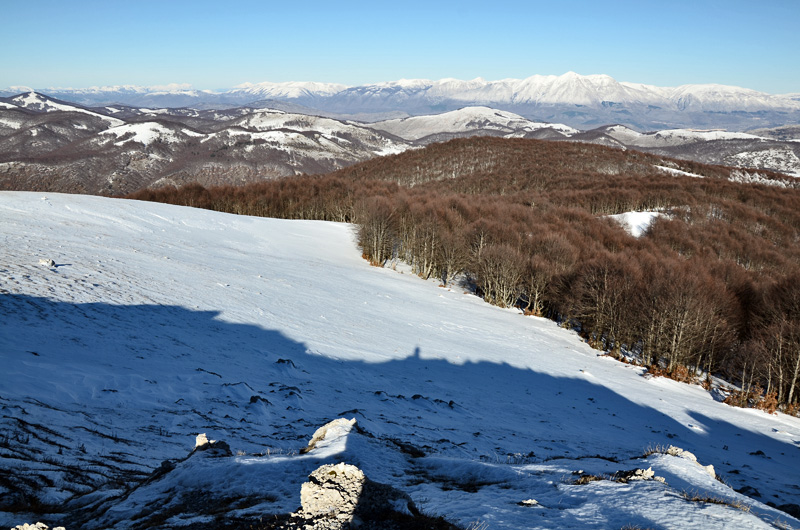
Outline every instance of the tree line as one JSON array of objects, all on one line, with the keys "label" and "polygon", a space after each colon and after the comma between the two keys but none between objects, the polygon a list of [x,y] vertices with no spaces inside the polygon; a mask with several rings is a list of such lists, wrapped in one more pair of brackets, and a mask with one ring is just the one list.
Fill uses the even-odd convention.
[{"label": "tree line", "polygon": [[[140,191],[129,198],[160,201],[248,215],[355,222],[363,257],[379,267],[397,259],[408,263],[422,278],[438,278],[442,285],[465,282],[489,303],[551,318],[579,330],[589,343],[620,359],[648,366],[651,372],[687,381],[714,374],[736,384],[741,389],[730,394],[729,402],[741,406],[781,407],[793,414],[800,408],[800,190],[729,182],[730,169],[585,144],[470,137],[432,145],[424,149],[376,159],[322,176],[298,176],[239,187],[204,188],[198,185]],[[648,209],[662,212],[643,237],[633,238],[607,215]],[[673,167],[698,176],[692,177],[666,173],[657,166]],[[764,172],[765,177],[780,180],[787,177]]]}]

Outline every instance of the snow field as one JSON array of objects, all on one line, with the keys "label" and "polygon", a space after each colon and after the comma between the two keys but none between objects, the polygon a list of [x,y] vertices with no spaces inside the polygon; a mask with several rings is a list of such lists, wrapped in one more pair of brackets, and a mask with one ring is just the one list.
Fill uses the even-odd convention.
[{"label": "snow field", "polygon": [[[2,430],[15,456],[5,458],[6,469],[49,477],[54,485],[43,491],[50,500],[67,501],[77,488],[113,505],[96,527],[126,528],[149,502],[171,503],[177,492],[203,490],[222,497],[251,498],[255,504],[236,508],[240,515],[284,512],[298,508],[300,485],[318,464],[344,461],[359,466],[371,479],[391,484],[409,493],[423,509],[464,524],[481,519],[492,528],[618,528],[628,524],[664,528],[770,528],[777,519],[790,528],[800,528],[799,522],[763,503],[799,503],[800,419],[729,407],[714,401],[703,389],[668,380],[643,378],[641,369],[605,358],[553,322],[490,306],[460,289],[442,289],[408,274],[371,267],[360,258],[352,226],[332,223],[251,218],[157,204],[70,195],[2,192],[0,198],[0,302],[5,319],[0,337]],[[113,499],[122,490],[100,486],[122,473],[127,484],[134,484],[166,459],[184,459],[200,432],[230,444],[234,457],[215,459],[193,455],[160,480],[138,488],[125,499]],[[318,427],[337,417],[355,418],[363,432],[342,432],[305,456],[297,454]],[[618,471],[650,467],[667,482],[618,483],[610,479],[575,485],[581,473],[609,477]],[[715,480],[697,462],[658,453],[642,458],[648,447],[671,445],[693,452],[702,466],[711,464],[728,485]],[[79,487],[68,487],[63,463],[83,466],[92,480]],[[682,492],[747,504],[749,512],[729,505],[687,500]],[[756,487],[761,497],[746,497],[733,489]],[[20,524],[14,515],[0,513],[0,525]],[[37,264],[41,257],[55,260],[53,269]],[[536,507],[517,504],[535,498]]]}]

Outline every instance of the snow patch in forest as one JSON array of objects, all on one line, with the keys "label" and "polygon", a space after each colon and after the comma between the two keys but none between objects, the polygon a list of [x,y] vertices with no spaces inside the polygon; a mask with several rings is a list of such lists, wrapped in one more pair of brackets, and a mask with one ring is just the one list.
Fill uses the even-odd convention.
[{"label": "snow patch in forest", "polygon": [[142,123],[133,123],[111,128],[100,132],[103,135],[115,135],[118,139],[130,135],[130,136],[114,144],[120,146],[131,141],[141,143],[146,146],[156,141],[164,141],[172,143],[179,141],[174,132],[168,128],[156,122],[144,122]]},{"label": "snow patch in forest", "polygon": [[663,212],[657,211],[632,211],[619,214],[607,216],[616,221],[632,236],[638,238],[644,235],[656,218],[668,215]]}]

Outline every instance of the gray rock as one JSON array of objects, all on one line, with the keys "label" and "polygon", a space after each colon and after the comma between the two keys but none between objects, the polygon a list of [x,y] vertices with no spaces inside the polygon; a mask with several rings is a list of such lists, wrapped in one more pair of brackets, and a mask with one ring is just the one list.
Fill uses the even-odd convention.
[{"label": "gray rock", "polygon": [[643,481],[652,480],[665,483],[664,477],[656,476],[654,471],[650,468],[646,469],[637,468],[629,471],[620,471],[616,473],[613,478],[618,482],[625,483],[636,481]]},{"label": "gray rock", "polygon": [[346,523],[356,523],[365,520],[382,519],[392,512],[414,515],[420,514],[410,496],[390,486],[372,481],[366,477],[362,471],[355,466],[340,463],[333,465],[323,465],[309,475],[309,481],[302,485],[301,492],[302,515],[308,518],[331,518]]}]

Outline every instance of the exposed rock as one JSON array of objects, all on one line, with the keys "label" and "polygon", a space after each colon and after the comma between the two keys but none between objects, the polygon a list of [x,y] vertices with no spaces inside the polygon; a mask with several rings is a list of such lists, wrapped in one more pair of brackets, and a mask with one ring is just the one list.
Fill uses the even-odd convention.
[{"label": "exposed rock", "polygon": [[196,436],[196,442],[195,449],[196,449],[205,445],[209,443],[206,433],[201,433]]},{"label": "exposed rock", "polygon": [[366,520],[385,519],[394,512],[407,515],[420,515],[410,496],[390,486],[369,480],[359,468],[343,463],[338,464],[322,466],[309,475],[309,481],[303,484],[301,490],[302,515],[307,518],[319,518],[334,519],[341,522],[358,524]]},{"label": "exposed rock", "polygon": [[354,418],[350,420],[343,418],[339,418],[330,422],[316,430],[308,444],[305,448],[301,449],[300,453],[303,454],[307,453],[315,448],[319,443],[325,439],[329,432],[333,432],[335,431],[339,434],[348,433],[356,423],[356,419]]},{"label": "exposed rock", "polygon": [[696,456],[690,452],[674,446],[670,446],[665,453],[668,455],[675,456],[693,461],[703,468],[708,475],[713,478],[717,477],[713,465],[704,466],[698,462]]},{"label": "exposed rock", "polygon": [[698,462],[696,456],[692,453],[675,446],[670,446],[666,451],[666,455],[674,456],[690,460],[694,462]]},{"label": "exposed rock", "polygon": [[209,440],[208,439],[205,433],[201,433],[196,436],[196,444],[193,452],[206,452],[207,455],[216,457],[223,456],[233,456],[229,444],[223,441]]},{"label": "exposed rock", "polygon": [[652,468],[644,469],[637,468],[629,471],[620,471],[615,473],[614,477],[617,482],[626,483],[633,481],[639,481],[654,480],[660,482],[665,483],[665,478],[656,475]]},{"label": "exposed rock", "polygon": [[760,498],[761,496],[760,492],[756,488],[747,485],[735,490],[737,492],[746,495],[750,497],[755,497]]},{"label": "exposed rock", "polygon": [[[54,268],[56,265],[53,259],[40,258],[39,260],[39,264],[50,268]],[[40,524],[42,523],[38,523],[36,524]]]},{"label": "exposed rock", "polygon": [[791,503],[787,504],[778,505],[777,508],[794,517],[800,519],[800,505]]}]

